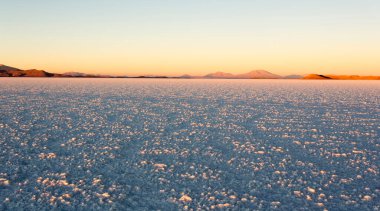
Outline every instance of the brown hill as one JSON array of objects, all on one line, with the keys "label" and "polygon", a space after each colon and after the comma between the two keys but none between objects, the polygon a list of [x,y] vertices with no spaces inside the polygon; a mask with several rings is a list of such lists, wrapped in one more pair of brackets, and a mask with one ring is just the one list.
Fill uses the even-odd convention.
[{"label": "brown hill", "polygon": [[54,74],[46,72],[47,71],[32,69],[30,70],[25,70],[24,73],[25,74],[24,77],[50,77],[54,76]]},{"label": "brown hill", "polygon": [[8,66],[1,64],[0,65],[0,70],[5,71],[20,71],[20,69]]},{"label": "brown hill", "polygon": [[380,80],[380,76],[367,76],[351,75],[326,75],[329,77],[336,80]]},{"label": "brown hill", "polygon": [[308,74],[310,75],[306,75],[306,76],[302,78],[304,79],[319,80],[327,79],[331,79],[330,77],[322,75],[316,74]]},{"label": "brown hill", "polygon": [[23,71],[17,68],[12,67],[4,65],[0,65],[0,77],[17,77],[21,76]]},{"label": "brown hill", "polygon": [[324,75],[314,74],[310,74],[306,76],[301,79],[318,80],[324,80],[328,79],[339,80],[380,80],[380,76],[368,76],[350,75]]},{"label": "brown hill", "polygon": [[23,70],[16,68],[4,65],[0,65],[0,77],[54,77],[52,76],[58,77],[61,75],[59,74],[54,74],[41,70],[32,69],[28,70]]}]

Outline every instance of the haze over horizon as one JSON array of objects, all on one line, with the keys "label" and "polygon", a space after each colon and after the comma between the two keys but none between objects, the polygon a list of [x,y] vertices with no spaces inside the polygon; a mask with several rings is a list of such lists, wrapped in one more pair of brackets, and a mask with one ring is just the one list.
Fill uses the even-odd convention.
[{"label": "haze over horizon", "polygon": [[379,75],[380,35],[380,2],[373,0],[354,1],[356,0],[306,1],[297,0],[287,1],[274,0],[260,1],[195,0],[190,2],[186,1],[170,0],[163,2],[147,0],[135,1],[125,1],[119,0],[109,1],[93,0],[73,1],[22,0],[3,2],[0,16],[1,42],[0,63],[24,69],[36,68],[58,73],[70,72],[74,71],[95,74],[130,75],[160,75],[177,76],[185,74],[202,75],[219,71],[237,74],[262,69],[281,75],[317,73],[330,74]]}]

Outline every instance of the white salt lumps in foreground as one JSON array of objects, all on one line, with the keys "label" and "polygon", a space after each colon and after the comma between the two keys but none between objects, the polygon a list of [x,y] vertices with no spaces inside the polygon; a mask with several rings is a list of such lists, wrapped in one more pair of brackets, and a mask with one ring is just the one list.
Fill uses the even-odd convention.
[{"label": "white salt lumps in foreground", "polygon": [[179,200],[179,201],[184,202],[191,202],[192,200],[192,198],[191,197],[187,195],[183,195]]},{"label": "white salt lumps in foreground", "polygon": [[229,207],[232,205],[228,203],[223,203],[225,204],[218,204],[217,207],[221,209],[224,208]]},{"label": "white salt lumps in foreground", "polygon": [[372,199],[372,197],[368,195],[366,195],[361,199],[364,201],[371,201]]},{"label": "white salt lumps in foreground", "polygon": [[8,186],[10,183],[10,181],[4,178],[0,178],[0,186]]},{"label": "white salt lumps in foreground", "polygon": [[293,192],[295,196],[296,194],[297,197],[301,197],[302,195],[301,191],[295,191]]},{"label": "white salt lumps in foreground", "polygon": [[308,192],[309,192],[313,194],[317,192],[316,191],[314,188],[309,187],[307,188]]},{"label": "white salt lumps in foreground", "polygon": [[38,157],[41,159],[52,159],[57,157],[55,153],[40,153]]},{"label": "white salt lumps in foreground", "polygon": [[154,168],[158,171],[164,171],[167,166],[166,164],[156,163],[158,164],[154,164]]}]

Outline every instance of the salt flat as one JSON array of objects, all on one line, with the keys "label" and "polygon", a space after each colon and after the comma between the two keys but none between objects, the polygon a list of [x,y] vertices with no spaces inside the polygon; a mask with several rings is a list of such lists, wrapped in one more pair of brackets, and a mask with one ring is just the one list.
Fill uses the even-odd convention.
[{"label": "salt flat", "polygon": [[0,86],[0,209],[20,209],[31,210],[56,208],[69,210],[88,209],[98,210],[111,209],[153,210],[200,209],[269,209],[292,210],[318,209],[339,210],[380,210],[380,81],[313,81],[291,80],[222,80],[150,79],[87,79],[1,78]]}]

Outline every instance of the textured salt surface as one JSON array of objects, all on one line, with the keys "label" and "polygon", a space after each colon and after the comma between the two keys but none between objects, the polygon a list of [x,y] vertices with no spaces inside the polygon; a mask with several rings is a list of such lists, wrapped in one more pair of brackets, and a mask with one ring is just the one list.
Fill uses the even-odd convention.
[{"label": "textured salt surface", "polygon": [[379,210],[380,180],[379,172],[380,160],[380,83],[375,81],[226,80],[126,79],[17,79],[0,79],[0,209],[24,209],[29,210],[58,208],[63,209],[143,209],[147,210],[198,209],[280,209]]}]

